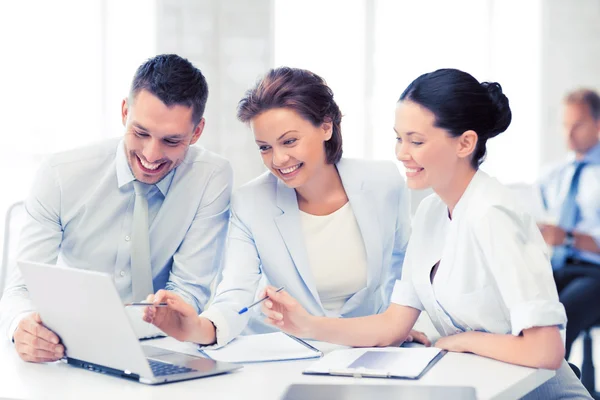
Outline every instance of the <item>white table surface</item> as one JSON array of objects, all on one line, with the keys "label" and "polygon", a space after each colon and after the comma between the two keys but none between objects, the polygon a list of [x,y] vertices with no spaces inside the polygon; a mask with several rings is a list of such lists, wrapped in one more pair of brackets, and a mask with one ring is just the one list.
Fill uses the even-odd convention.
[{"label": "white table surface", "polygon": [[[248,364],[240,370],[223,375],[156,386],[150,386],[73,367],[61,362],[49,364],[34,364],[21,361],[11,344],[5,342],[0,345],[0,398],[21,399],[129,399],[149,399],[172,400],[177,398],[234,399],[250,399],[271,400],[280,399],[291,383],[343,384],[472,386],[476,388],[478,399],[515,399],[521,397],[554,376],[554,372],[517,366],[469,354],[448,353],[420,379],[415,381],[405,380],[338,377],[303,375],[301,371],[316,360],[309,360]],[[168,338],[143,342],[153,345],[196,354],[194,346]],[[340,347],[326,343],[312,342],[315,346],[326,352]]]}]

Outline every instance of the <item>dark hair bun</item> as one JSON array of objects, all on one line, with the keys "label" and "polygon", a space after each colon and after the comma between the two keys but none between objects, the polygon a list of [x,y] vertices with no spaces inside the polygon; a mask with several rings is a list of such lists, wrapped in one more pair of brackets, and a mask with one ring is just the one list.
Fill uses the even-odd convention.
[{"label": "dark hair bun", "polygon": [[495,124],[489,131],[489,138],[492,138],[505,131],[511,123],[512,115],[509,105],[509,100],[503,93],[501,85],[496,82],[482,82],[481,86],[486,89],[495,109]]},{"label": "dark hair bun", "polygon": [[473,168],[477,169],[485,158],[487,139],[496,136],[507,129],[511,121],[511,113],[507,97],[503,94],[501,86],[495,82],[485,82],[481,83],[470,74],[456,69],[440,69],[423,75],[413,81],[405,90],[400,97],[399,101],[410,100],[424,107],[433,113],[435,117],[435,126],[444,129],[453,137],[461,136],[465,132],[471,130],[477,133],[478,139],[476,148],[471,159]]}]

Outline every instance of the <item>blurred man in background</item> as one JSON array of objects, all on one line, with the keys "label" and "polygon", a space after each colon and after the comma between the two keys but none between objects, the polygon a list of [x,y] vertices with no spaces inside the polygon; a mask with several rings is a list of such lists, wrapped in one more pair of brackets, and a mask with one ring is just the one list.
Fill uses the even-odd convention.
[{"label": "blurred man in background", "polygon": [[585,273],[575,273],[573,267],[593,268],[600,271],[600,145],[599,141],[600,125],[600,97],[594,90],[582,89],[568,94],[564,99],[563,121],[565,137],[569,148],[572,152],[566,160],[552,170],[540,180],[541,195],[547,212],[554,224],[541,224],[540,228],[546,242],[553,247],[552,258],[552,265],[560,299],[566,309],[568,319],[566,335],[566,357],[568,358],[572,343],[582,330],[586,329],[600,320],[600,279]]}]

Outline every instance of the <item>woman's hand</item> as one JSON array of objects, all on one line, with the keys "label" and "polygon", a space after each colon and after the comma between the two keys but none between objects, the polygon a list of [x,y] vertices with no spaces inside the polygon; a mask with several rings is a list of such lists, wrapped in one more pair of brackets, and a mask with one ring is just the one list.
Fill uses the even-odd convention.
[{"label": "woman's hand", "polygon": [[312,324],[314,317],[307,312],[298,302],[285,291],[277,292],[274,287],[268,286],[260,297],[268,296],[269,298],[263,302],[262,311],[266,316],[266,322],[276,327],[289,334],[305,338],[312,338]]},{"label": "woman's hand", "polygon": [[464,353],[465,352],[470,352],[468,349],[469,337],[471,334],[471,332],[464,332],[453,335],[444,337],[437,340],[434,346],[448,351]]},{"label": "woman's hand", "polygon": [[426,347],[430,347],[431,343],[427,336],[422,332],[414,330],[411,330],[408,336],[405,341],[406,342],[415,342],[420,343],[426,346]]}]

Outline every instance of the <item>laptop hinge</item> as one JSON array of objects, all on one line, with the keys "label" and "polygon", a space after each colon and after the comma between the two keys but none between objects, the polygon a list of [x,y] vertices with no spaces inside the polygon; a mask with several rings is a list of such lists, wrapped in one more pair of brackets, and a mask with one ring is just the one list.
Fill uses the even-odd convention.
[{"label": "laptop hinge", "polygon": [[78,367],[86,369],[90,371],[106,374],[112,375],[129,379],[139,381],[140,377],[138,374],[132,373],[128,371],[124,371],[84,361],[73,358],[67,357],[67,363]]}]

